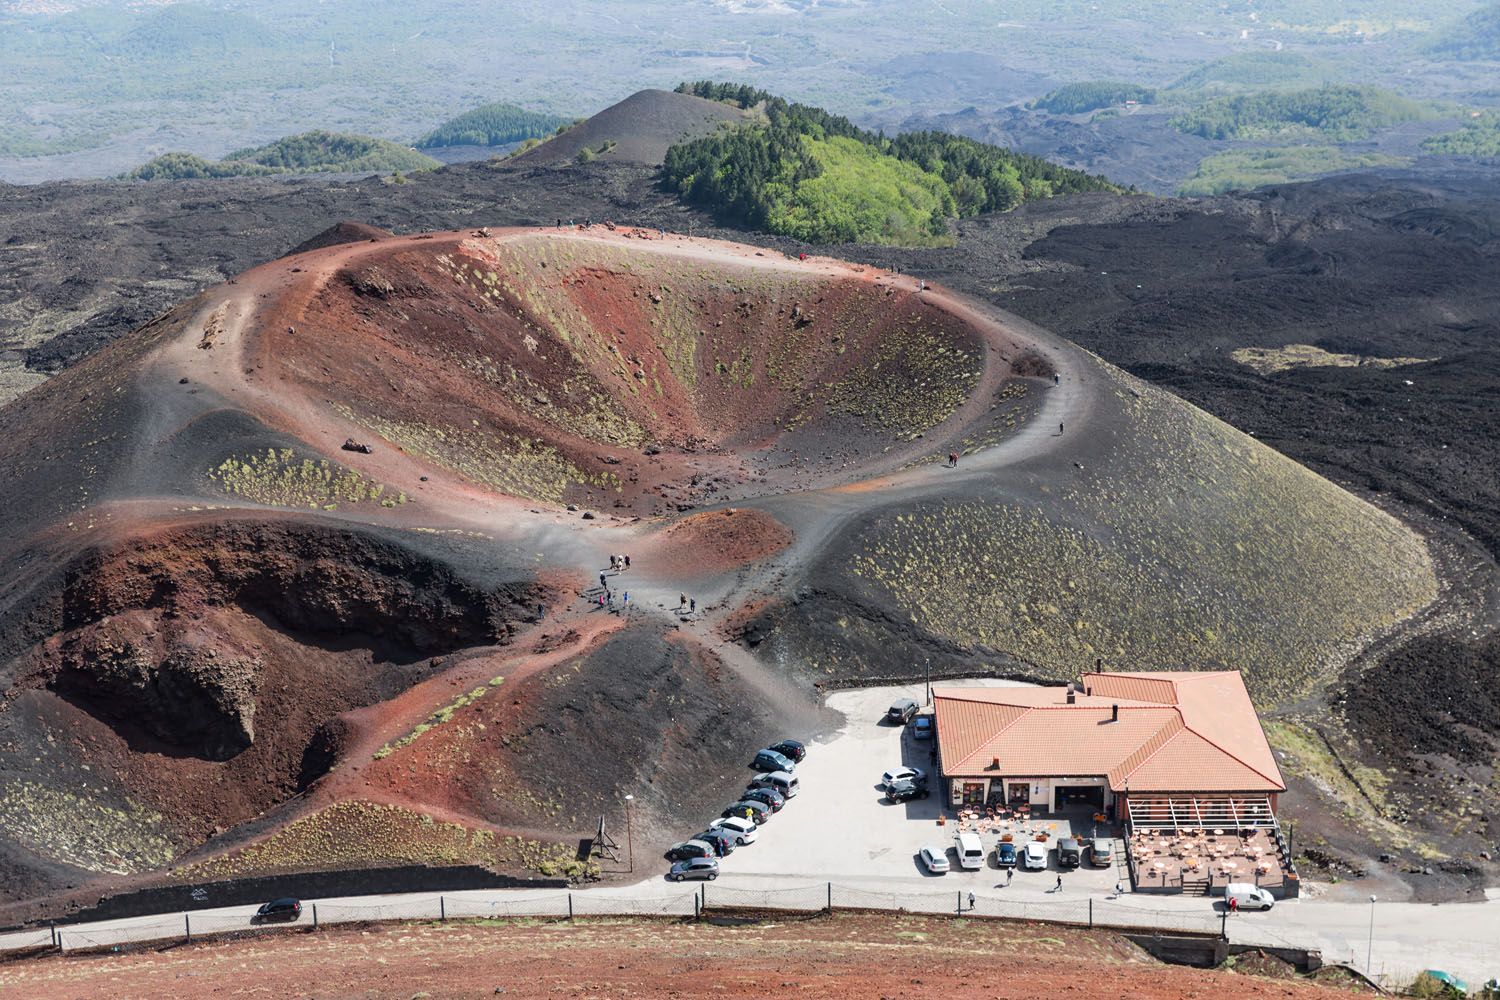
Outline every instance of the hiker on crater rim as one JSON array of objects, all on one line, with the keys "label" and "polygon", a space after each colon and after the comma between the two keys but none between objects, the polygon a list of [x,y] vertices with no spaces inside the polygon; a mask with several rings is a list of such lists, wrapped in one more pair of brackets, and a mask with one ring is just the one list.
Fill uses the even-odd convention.
[{"label": "hiker on crater rim", "polygon": [[957,462],[959,457],[957,452],[950,452],[948,458],[948,468],[956,468]]}]

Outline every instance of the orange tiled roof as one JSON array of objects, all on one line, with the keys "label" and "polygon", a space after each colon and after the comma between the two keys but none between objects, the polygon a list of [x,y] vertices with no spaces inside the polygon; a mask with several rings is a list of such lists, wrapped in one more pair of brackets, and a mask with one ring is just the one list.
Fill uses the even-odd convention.
[{"label": "orange tiled roof", "polygon": [[1114,791],[1282,791],[1285,786],[1241,677],[1238,671],[1087,673],[1071,705],[1063,687],[951,688],[934,690],[937,732],[945,773],[951,776],[1105,776]]}]

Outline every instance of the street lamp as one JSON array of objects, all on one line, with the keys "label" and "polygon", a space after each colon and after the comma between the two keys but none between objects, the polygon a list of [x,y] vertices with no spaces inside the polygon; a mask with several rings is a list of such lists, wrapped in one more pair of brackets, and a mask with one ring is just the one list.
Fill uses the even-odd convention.
[{"label": "street lamp", "polygon": [[633,795],[627,794],[625,797],[627,828],[627,845],[629,872],[633,873],[634,868],[633,859],[633,824],[632,820],[633,804]]},{"label": "street lamp", "polygon": [[1373,979],[1372,963],[1373,933],[1375,914],[1375,904],[1377,900],[1377,896],[1372,894],[1369,898],[1371,904],[1369,934],[1367,945],[1367,950],[1366,975]]}]

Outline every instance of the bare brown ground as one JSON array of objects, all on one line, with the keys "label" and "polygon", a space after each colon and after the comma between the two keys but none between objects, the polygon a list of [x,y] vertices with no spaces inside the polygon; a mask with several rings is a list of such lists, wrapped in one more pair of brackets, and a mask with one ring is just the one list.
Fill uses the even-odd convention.
[{"label": "bare brown ground", "polygon": [[489,997],[596,996],[643,998],[697,996],[720,992],[749,996],[777,990],[801,997],[980,997],[1019,1000],[1061,995],[1158,1000],[1219,997],[1347,998],[1349,992],[1301,981],[1161,965],[1118,935],[1037,925],[910,916],[838,914],[831,917],[736,926],[618,919],[549,923],[391,925],[283,935],[94,958],[49,958],[0,968],[0,994],[42,1000],[268,996],[294,998],[393,1000]]},{"label": "bare brown ground", "polygon": [[785,549],[792,542],[792,532],[769,514],[759,510],[728,508],[689,516],[666,530],[648,553],[654,573],[687,579],[721,574],[742,566],[763,560]]}]

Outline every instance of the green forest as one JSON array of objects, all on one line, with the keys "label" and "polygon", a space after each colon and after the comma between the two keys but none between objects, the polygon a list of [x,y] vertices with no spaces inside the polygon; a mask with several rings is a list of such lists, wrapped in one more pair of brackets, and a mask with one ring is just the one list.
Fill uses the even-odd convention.
[{"label": "green forest", "polygon": [[501,102],[487,104],[450,119],[417,141],[417,148],[429,148],[461,145],[498,146],[547,137],[570,123],[569,119],[559,116],[528,111],[515,105]]},{"label": "green forest", "polygon": [[221,160],[211,161],[190,153],[172,152],[157,157],[124,175],[128,179],[147,180],[215,178],[293,173],[386,173],[429,169],[440,166],[440,162],[399,144],[376,138],[318,130],[284,138],[264,146],[232,152]]},{"label": "green forest", "polygon": [[1423,141],[1421,148],[1424,153],[1438,155],[1452,155],[1482,158],[1500,157],[1500,112],[1487,112],[1472,120],[1459,130],[1431,137]]},{"label": "green forest", "polygon": [[1456,25],[1440,35],[1430,46],[1430,52],[1440,57],[1465,61],[1486,60],[1500,60],[1500,3],[1493,3],[1475,11]]},{"label": "green forest", "polygon": [[1405,163],[1400,158],[1372,153],[1348,153],[1331,146],[1295,146],[1266,149],[1230,150],[1207,157],[1200,162],[1195,173],[1180,186],[1179,194],[1190,196],[1208,196],[1235,190],[1249,190],[1266,185],[1306,179],[1338,172],[1382,166],[1396,166]]},{"label": "green forest", "polygon": [[903,245],[931,245],[949,242],[948,223],[951,218],[1012,209],[1026,200],[1079,191],[1121,189],[1104,179],[965,138],[937,132],[908,133],[891,138],[861,130],[846,119],[744,86],[702,82],[682,85],[677,90],[763,110],[764,120],[671,147],[663,168],[663,183],[689,202],[711,209],[720,219],[816,243],[873,242]]},{"label": "green forest", "polygon": [[1103,108],[1121,105],[1131,100],[1141,104],[1151,104],[1156,102],[1156,92],[1154,88],[1118,81],[1101,80],[1068,84],[1050,92],[1034,102],[1033,107],[1056,114],[1079,114]]},{"label": "green forest", "polygon": [[1325,86],[1304,90],[1281,92],[1262,92],[1214,99],[1177,115],[1170,122],[1181,131],[1211,139],[1253,139],[1315,135],[1334,142],[1362,139],[1378,128],[1401,122],[1432,116],[1421,104],[1373,87]]}]

